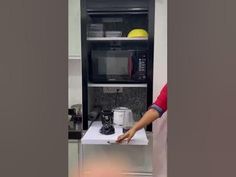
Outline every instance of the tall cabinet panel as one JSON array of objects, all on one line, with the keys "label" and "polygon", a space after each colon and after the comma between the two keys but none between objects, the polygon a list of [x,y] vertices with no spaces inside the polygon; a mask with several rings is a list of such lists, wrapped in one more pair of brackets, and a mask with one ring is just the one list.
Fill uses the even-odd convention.
[{"label": "tall cabinet panel", "polygon": [[68,45],[69,43],[68,50],[68,108],[70,109],[74,109],[78,110],[74,112],[72,110],[68,111],[68,123],[69,139],[79,139],[81,136],[81,119],[77,120],[77,116],[81,114],[82,96],[82,75],[81,62],[82,64],[81,57],[81,24],[80,26],[81,17],[80,0],[68,0]]},{"label": "tall cabinet panel", "polygon": [[[114,0],[81,0],[81,6],[82,24],[81,28],[82,36],[82,65],[83,99],[83,129],[87,129],[90,121],[95,120],[90,114],[98,110],[111,110],[117,107],[127,107],[133,110],[134,120],[138,120],[152,102],[153,57],[154,0],[121,0],[118,2]],[[151,124],[146,128],[151,131]]]},{"label": "tall cabinet panel", "polygon": [[82,104],[82,79],[81,58],[81,13],[80,0],[68,0],[68,57],[69,61],[68,68],[68,73],[69,77],[68,82],[68,96],[69,100],[68,105],[70,107],[73,105],[78,104]]},{"label": "tall cabinet panel", "polygon": [[68,0],[68,17],[69,15],[68,24],[68,37],[69,35],[68,41],[68,45],[69,59],[80,59],[81,57],[81,29],[80,20],[81,22],[80,13],[80,0]]}]

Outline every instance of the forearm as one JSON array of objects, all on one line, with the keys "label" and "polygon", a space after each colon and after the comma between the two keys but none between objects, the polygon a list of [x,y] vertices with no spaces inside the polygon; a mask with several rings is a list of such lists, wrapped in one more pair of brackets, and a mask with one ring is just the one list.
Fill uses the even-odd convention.
[{"label": "forearm", "polygon": [[136,131],[137,131],[143,128],[147,125],[154,121],[155,120],[160,117],[160,116],[159,112],[153,109],[149,109],[143,116],[133,127]]}]

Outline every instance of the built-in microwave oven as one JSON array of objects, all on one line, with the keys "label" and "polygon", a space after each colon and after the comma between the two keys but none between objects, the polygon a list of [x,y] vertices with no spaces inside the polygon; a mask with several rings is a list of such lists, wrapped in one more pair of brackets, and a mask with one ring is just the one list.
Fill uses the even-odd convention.
[{"label": "built-in microwave oven", "polygon": [[100,82],[130,82],[143,83],[146,81],[147,65],[147,53],[146,51],[138,50],[92,50],[91,53],[89,71],[90,69],[90,81],[95,83]]}]

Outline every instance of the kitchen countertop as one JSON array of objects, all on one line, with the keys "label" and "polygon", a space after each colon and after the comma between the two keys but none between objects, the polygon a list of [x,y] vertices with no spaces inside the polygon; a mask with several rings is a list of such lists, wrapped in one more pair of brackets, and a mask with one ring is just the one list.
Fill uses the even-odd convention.
[{"label": "kitchen countertop", "polygon": [[[101,122],[99,121],[96,122],[95,121],[82,138],[81,141],[82,144],[105,144],[116,144],[116,140],[118,136],[123,134],[122,130],[122,126],[114,125],[115,130],[115,134],[109,135],[104,135],[99,132],[99,131],[102,126]],[[136,133],[129,143],[129,145],[148,145],[148,141],[145,130],[143,129],[140,130],[136,132]],[[126,144],[128,143],[124,141],[124,142],[120,144]]]}]

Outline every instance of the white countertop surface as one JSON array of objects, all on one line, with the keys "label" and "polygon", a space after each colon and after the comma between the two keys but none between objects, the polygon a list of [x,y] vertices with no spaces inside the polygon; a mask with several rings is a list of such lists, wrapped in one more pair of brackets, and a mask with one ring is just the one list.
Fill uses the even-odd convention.
[{"label": "white countertop surface", "polygon": [[[117,144],[116,141],[116,140],[118,136],[123,134],[122,130],[122,126],[114,125],[115,130],[115,134],[109,135],[104,135],[99,132],[99,131],[102,126],[101,122],[99,121],[95,122],[94,122],[82,138],[81,141],[82,144],[108,144],[106,145],[113,144]],[[148,145],[148,141],[145,130],[144,129],[140,129],[142,130],[137,131],[133,138],[131,140],[128,144],[129,145]],[[125,142],[121,143],[122,145],[126,144],[127,146],[127,141],[123,141]]]}]

